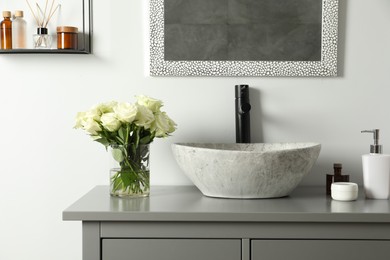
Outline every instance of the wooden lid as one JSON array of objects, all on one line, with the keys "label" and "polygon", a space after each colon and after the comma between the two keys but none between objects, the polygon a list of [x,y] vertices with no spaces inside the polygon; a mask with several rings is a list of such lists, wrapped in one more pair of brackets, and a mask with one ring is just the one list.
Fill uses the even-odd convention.
[{"label": "wooden lid", "polygon": [[2,14],[4,18],[10,18],[11,16],[11,12],[9,11],[3,11]]},{"label": "wooden lid", "polygon": [[58,26],[57,29],[57,33],[78,33],[78,29],[77,27],[65,26]]},{"label": "wooden lid", "polygon": [[16,18],[17,17],[23,17],[24,15],[23,11],[19,10],[16,10],[14,14]]}]

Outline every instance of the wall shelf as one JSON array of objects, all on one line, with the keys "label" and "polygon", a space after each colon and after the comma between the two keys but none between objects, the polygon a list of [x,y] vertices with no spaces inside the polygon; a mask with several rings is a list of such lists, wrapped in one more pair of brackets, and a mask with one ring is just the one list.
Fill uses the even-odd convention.
[{"label": "wall shelf", "polygon": [[91,52],[87,50],[69,50],[51,49],[15,49],[11,50],[0,50],[0,54],[90,54]]},{"label": "wall shelf", "polygon": [[[79,31],[78,38],[78,50],[70,50],[56,49],[56,41],[53,41],[53,49],[34,49],[30,48],[26,49],[12,49],[8,50],[0,49],[0,54],[92,54],[92,36],[93,32],[92,23],[92,0],[76,0],[81,3],[80,6],[81,12],[82,26],[78,27]],[[53,38],[57,36],[55,34],[51,34]],[[0,3],[0,9],[4,9]],[[26,10],[27,14],[29,14]]]}]

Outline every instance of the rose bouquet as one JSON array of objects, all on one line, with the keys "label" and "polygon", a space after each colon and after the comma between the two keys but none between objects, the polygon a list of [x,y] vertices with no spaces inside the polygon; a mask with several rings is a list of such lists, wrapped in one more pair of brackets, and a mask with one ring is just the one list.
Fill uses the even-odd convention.
[{"label": "rose bouquet", "polygon": [[166,137],[176,130],[176,124],[165,112],[161,111],[163,105],[162,101],[141,95],[136,97],[137,100],[135,104],[114,101],[97,105],[86,111],[77,113],[75,128],[84,130],[91,136],[93,140],[102,144],[111,151],[112,157],[118,165],[110,171],[111,194],[115,196],[148,196],[150,187],[149,180],[149,144],[156,138]]}]

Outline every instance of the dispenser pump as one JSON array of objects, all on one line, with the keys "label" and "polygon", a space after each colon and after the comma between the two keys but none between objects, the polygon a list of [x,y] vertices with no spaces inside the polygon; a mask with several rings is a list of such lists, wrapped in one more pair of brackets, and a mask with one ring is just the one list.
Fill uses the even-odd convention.
[{"label": "dispenser pump", "polygon": [[379,145],[379,129],[374,129],[372,130],[364,130],[360,132],[363,133],[373,133],[374,143],[375,144],[370,145],[370,153],[377,154],[381,154],[382,152],[382,145]]}]

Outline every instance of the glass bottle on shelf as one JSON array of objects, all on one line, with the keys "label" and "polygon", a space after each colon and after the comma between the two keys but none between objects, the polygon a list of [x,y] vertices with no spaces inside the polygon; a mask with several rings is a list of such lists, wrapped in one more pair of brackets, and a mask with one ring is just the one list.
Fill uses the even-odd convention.
[{"label": "glass bottle on shelf", "polygon": [[23,11],[18,10],[14,13],[15,18],[12,23],[12,39],[13,49],[25,49],[26,47],[26,22],[23,18]]},{"label": "glass bottle on shelf", "polygon": [[52,44],[52,40],[51,35],[48,34],[48,29],[44,27],[38,27],[37,30],[37,34],[34,34],[33,37],[33,45],[35,49],[50,49]]},{"label": "glass bottle on shelf", "polygon": [[0,45],[1,49],[12,49],[12,22],[10,18],[11,18],[11,12],[9,11],[3,11],[3,15],[4,19],[0,24]]}]

